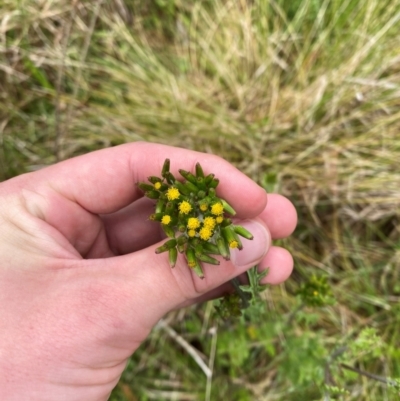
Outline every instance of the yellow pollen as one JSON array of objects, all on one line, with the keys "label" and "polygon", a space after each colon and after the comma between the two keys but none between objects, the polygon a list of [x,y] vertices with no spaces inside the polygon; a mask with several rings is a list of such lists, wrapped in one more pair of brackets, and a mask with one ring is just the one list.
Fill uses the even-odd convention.
[{"label": "yellow pollen", "polygon": [[196,235],[196,231],[193,229],[189,229],[188,232],[187,231],[189,237],[194,237]]},{"label": "yellow pollen", "polygon": [[208,226],[203,226],[201,230],[199,231],[199,235],[201,239],[206,241],[210,239],[213,233],[211,228],[207,227]]},{"label": "yellow pollen", "polygon": [[192,268],[196,266],[196,262],[194,261],[188,261],[188,265],[191,269]]},{"label": "yellow pollen", "polygon": [[180,194],[178,189],[174,187],[170,187],[172,188],[169,188],[166,194],[169,201],[171,201],[175,200],[179,198]]},{"label": "yellow pollen", "polygon": [[218,215],[216,216],[222,215],[224,211],[222,203],[218,203],[220,202],[213,204],[211,208],[211,213],[214,215]]},{"label": "yellow pollen", "polygon": [[318,291],[314,291],[313,294],[314,296],[318,296],[319,295]]},{"label": "yellow pollen", "polygon": [[235,240],[233,240],[229,242],[229,247],[232,248],[238,248],[238,244],[239,245],[237,241]]},{"label": "yellow pollen", "polygon": [[162,218],[161,223],[165,225],[168,225],[171,221],[171,217],[168,215],[164,215]]},{"label": "yellow pollen", "polygon": [[204,220],[204,226],[210,228],[211,230],[214,229],[214,228],[216,224],[216,220],[212,217],[206,217]]},{"label": "yellow pollen", "polygon": [[154,188],[157,190],[161,188],[161,182],[157,182],[154,184]]},{"label": "yellow pollen", "polygon": [[216,221],[218,224],[222,223],[223,219],[223,216],[218,216],[216,217]]},{"label": "yellow pollen", "polygon": [[190,229],[196,229],[200,226],[200,222],[198,218],[192,217],[188,219],[188,222],[187,227]]},{"label": "yellow pollen", "polygon": [[185,201],[184,201],[179,204],[179,211],[183,214],[188,214],[192,209],[192,207],[189,202]]}]

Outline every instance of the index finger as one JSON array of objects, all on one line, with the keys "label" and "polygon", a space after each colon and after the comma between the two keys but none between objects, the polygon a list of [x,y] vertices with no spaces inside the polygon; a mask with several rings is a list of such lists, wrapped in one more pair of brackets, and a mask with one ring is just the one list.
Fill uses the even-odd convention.
[{"label": "index finger", "polygon": [[36,180],[29,180],[30,189],[38,190],[44,186],[49,186],[65,197],[75,202],[91,213],[100,214],[112,213],[117,211],[143,196],[143,192],[137,187],[137,182],[147,182],[147,176],[159,176],[165,159],[169,158],[171,162],[171,171],[177,178],[179,169],[194,171],[195,165],[198,161],[203,168],[205,174],[214,173],[220,180],[220,184],[217,189],[217,194],[228,201],[238,213],[238,217],[255,217],[265,208],[267,201],[267,196],[265,191],[253,181],[225,160],[215,155],[157,144],[142,142],[135,142],[101,150],[67,160],[36,172]]}]

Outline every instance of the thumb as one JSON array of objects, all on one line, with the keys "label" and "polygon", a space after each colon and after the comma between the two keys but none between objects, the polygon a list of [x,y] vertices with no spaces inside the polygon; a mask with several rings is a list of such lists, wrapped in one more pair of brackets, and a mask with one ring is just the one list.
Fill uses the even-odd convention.
[{"label": "thumb", "polygon": [[175,267],[171,269],[169,265],[167,253],[155,254],[155,249],[161,244],[159,243],[131,254],[103,260],[108,265],[114,274],[119,273],[124,283],[128,285],[130,296],[126,298],[131,304],[132,309],[139,307],[139,316],[143,311],[154,324],[165,314],[174,309],[193,304],[200,299],[207,299],[207,293],[211,292],[212,296],[218,296],[218,287],[244,272],[251,267],[259,263],[265,256],[271,244],[271,235],[266,225],[261,220],[252,219],[237,222],[253,234],[253,240],[242,239],[243,247],[241,251],[234,248],[231,252],[231,260],[227,261],[220,257],[216,257],[221,261],[219,266],[203,264],[204,279],[199,278],[188,266],[184,255],[179,255]]},{"label": "thumb", "polygon": [[253,234],[253,240],[242,239],[243,248],[240,252],[237,248],[231,251],[231,261],[238,269],[249,268],[259,263],[266,254],[271,244],[271,236],[269,231],[265,224],[260,220],[245,220],[238,223]]}]

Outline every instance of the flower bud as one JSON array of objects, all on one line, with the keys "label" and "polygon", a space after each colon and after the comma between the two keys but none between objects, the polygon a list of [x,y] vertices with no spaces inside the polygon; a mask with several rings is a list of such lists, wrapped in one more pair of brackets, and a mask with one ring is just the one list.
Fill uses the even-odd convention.
[{"label": "flower bud", "polygon": [[145,192],[154,190],[154,186],[146,183],[139,183],[137,184],[140,189]]},{"label": "flower bud", "polygon": [[168,184],[173,185],[176,181],[176,180],[172,173],[168,172],[166,172],[165,175],[165,179],[167,180]]},{"label": "flower bud", "polygon": [[201,261],[205,263],[211,264],[214,265],[219,265],[220,263],[220,261],[219,261],[213,257],[209,255],[205,254],[196,255],[198,256],[196,257]]},{"label": "flower bud", "polygon": [[167,236],[167,237],[172,238],[176,237],[175,236],[175,231],[170,226],[163,224],[161,224],[161,226],[164,232]]},{"label": "flower bud", "polygon": [[156,204],[155,209],[155,213],[158,214],[162,213],[164,211],[165,207],[165,200],[163,199],[159,199]]},{"label": "flower bud", "polygon": [[165,213],[170,215],[174,214],[175,210],[175,206],[173,202],[167,202],[166,205],[165,209]]},{"label": "flower bud", "polygon": [[179,245],[183,245],[187,243],[188,242],[188,238],[184,235],[180,235],[177,239],[178,246]]},{"label": "flower bud", "polygon": [[162,174],[162,177],[166,178],[166,176],[169,172],[170,168],[170,159],[165,159],[162,169],[161,176]]},{"label": "flower bud", "polygon": [[157,254],[162,253],[168,251],[173,248],[176,248],[177,243],[176,239],[171,239],[167,241],[161,246],[159,247],[155,250],[156,255]]},{"label": "flower bud", "polygon": [[197,180],[195,176],[191,173],[185,170],[181,169],[179,171],[180,175],[188,181],[195,185],[197,184]]},{"label": "flower bud", "polygon": [[222,222],[221,223],[221,227],[226,227],[232,224],[232,220],[228,218],[224,218]]},{"label": "flower bud", "polygon": [[239,225],[232,225],[234,231],[239,235],[249,240],[251,240],[254,238],[252,234],[246,229],[243,227]]},{"label": "flower bud", "polygon": [[208,175],[204,178],[204,182],[207,187],[208,187],[213,179],[214,179],[215,175],[215,174],[212,173]]},{"label": "flower bud", "polygon": [[201,278],[204,278],[204,274],[202,270],[201,266],[198,260],[195,255],[195,252],[193,248],[188,248],[186,252],[187,262],[189,267],[194,270],[197,275]]},{"label": "flower bud", "polygon": [[231,215],[234,216],[236,215],[236,212],[231,205],[228,204],[224,199],[220,199],[221,203],[222,202],[224,210]]},{"label": "flower bud", "polygon": [[199,190],[199,189],[196,185],[189,181],[186,181],[184,184],[184,185],[189,191],[189,195],[190,193],[197,194]]},{"label": "flower bud", "polygon": [[164,179],[154,176],[150,176],[146,179],[149,179],[147,180],[153,184],[153,185],[157,183],[158,182],[162,182],[163,180]]},{"label": "flower bud", "polygon": [[232,248],[238,248],[240,251],[243,247],[242,244],[238,236],[233,229],[232,226],[229,226],[221,228],[221,233],[223,237],[226,241],[229,247]]},{"label": "flower bud", "polygon": [[203,246],[203,251],[208,254],[214,254],[219,255],[220,253],[220,252],[217,245],[210,242],[204,242],[202,246]]},{"label": "flower bud", "polygon": [[202,168],[200,164],[200,163],[197,162],[195,166],[196,177],[200,178],[204,178],[204,173]]},{"label": "flower bud", "polygon": [[154,214],[150,215],[150,220],[155,221],[161,222],[162,219],[164,215],[163,213],[152,213]]},{"label": "flower bud", "polygon": [[182,183],[178,181],[177,180],[174,184],[174,185],[179,191],[181,193],[184,195],[189,196],[191,192],[191,190],[186,186]]},{"label": "flower bud", "polygon": [[214,178],[210,183],[208,186],[210,189],[215,189],[219,184],[219,180],[218,178]]},{"label": "flower bud", "polygon": [[176,262],[177,260],[178,252],[176,247],[169,249],[169,263],[171,268],[175,267]]},{"label": "flower bud", "polygon": [[149,198],[150,199],[158,199],[160,198],[160,194],[159,192],[155,190],[150,190],[152,191],[147,191],[145,192],[145,196]]},{"label": "flower bud", "polygon": [[223,237],[219,237],[216,242],[220,255],[226,260],[230,260],[230,253],[228,245],[226,241]]},{"label": "flower bud", "polygon": [[201,190],[197,192],[197,196],[199,199],[203,199],[206,195],[205,191],[203,190]]}]

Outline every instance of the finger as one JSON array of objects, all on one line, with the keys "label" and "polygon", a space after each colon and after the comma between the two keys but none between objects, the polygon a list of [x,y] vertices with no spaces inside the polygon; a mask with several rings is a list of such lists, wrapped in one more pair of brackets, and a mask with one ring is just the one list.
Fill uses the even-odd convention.
[{"label": "finger", "polygon": [[[96,289],[96,304],[104,308],[103,298],[107,299],[107,314],[112,316],[120,322],[143,324],[150,328],[154,324],[166,313],[171,310],[194,302],[201,296],[217,288],[229,280],[241,274],[253,265],[263,259],[269,247],[271,241],[269,232],[263,224],[258,222],[247,223],[247,228],[252,228],[255,240],[251,241],[251,247],[246,243],[244,248],[241,252],[248,255],[229,261],[220,259],[220,266],[203,264],[205,278],[201,279],[188,267],[184,256],[179,253],[176,265],[172,270],[168,264],[168,254],[155,255],[155,249],[160,243],[131,254],[98,260],[82,260],[74,263],[80,266],[78,271],[88,277],[84,282],[89,284],[89,289]],[[117,305],[111,305],[114,300]],[[81,290],[85,294],[89,291]],[[93,304],[93,294],[91,300]]]},{"label": "finger", "polygon": [[292,272],[294,263],[292,256],[286,249],[280,247],[272,246],[269,250],[265,257],[260,261],[259,266],[260,271],[264,270],[268,268],[268,274],[262,281],[263,284],[271,284],[275,285],[283,282],[288,279]]},{"label": "finger", "polygon": [[[157,242],[163,238],[159,224],[148,219],[149,215],[154,212],[154,203],[149,200],[143,198],[114,214],[104,216],[103,218],[111,248],[118,254],[125,254],[130,252],[134,252]],[[297,223],[297,217],[295,208],[287,198],[277,194],[269,194],[267,207],[260,213],[259,218],[265,222],[269,229],[273,239],[278,239],[290,235],[293,231]],[[236,223],[241,224],[240,220]]]},{"label": "finger", "polygon": [[281,195],[277,194],[268,194],[268,203],[265,209],[261,213],[259,217],[260,218],[265,221],[272,235],[273,239],[279,239],[287,237],[292,234],[296,227],[297,223],[297,213],[295,207],[288,199]]},{"label": "finger", "polygon": [[154,202],[146,198],[141,198],[130,205],[122,209],[115,213],[101,216],[108,238],[110,247],[116,255],[121,255],[138,251],[159,242],[165,237],[159,223],[150,220],[149,217],[154,211]]},{"label": "finger", "polygon": [[35,180],[27,180],[26,184],[35,190],[51,187],[67,198],[72,200],[91,213],[100,214],[112,213],[128,205],[144,195],[135,184],[148,180],[147,177],[152,175],[159,176],[164,162],[167,157],[171,160],[171,172],[178,177],[178,168],[193,171],[197,161],[201,164],[206,175],[212,172],[216,173],[221,182],[218,188],[218,194],[229,201],[237,211],[239,216],[252,217],[260,213],[266,205],[267,197],[265,191],[249,178],[220,157],[213,155],[151,143],[137,142],[97,151],[59,163],[45,169],[35,172]]}]

